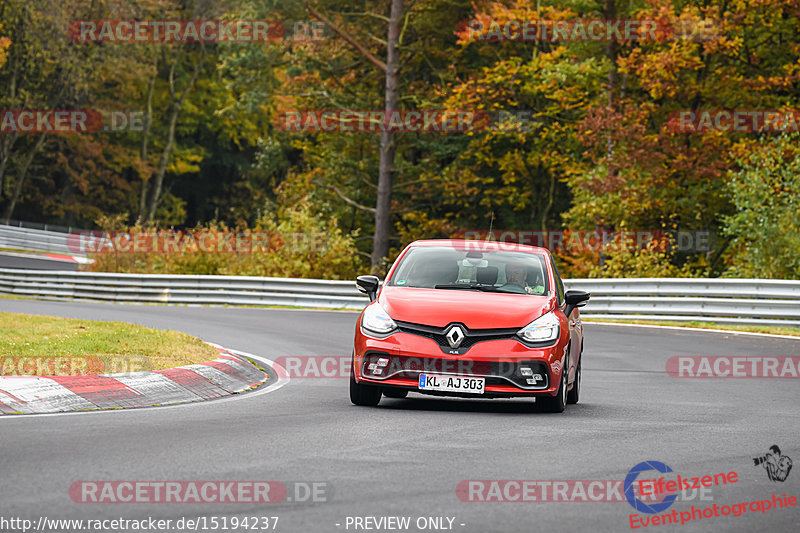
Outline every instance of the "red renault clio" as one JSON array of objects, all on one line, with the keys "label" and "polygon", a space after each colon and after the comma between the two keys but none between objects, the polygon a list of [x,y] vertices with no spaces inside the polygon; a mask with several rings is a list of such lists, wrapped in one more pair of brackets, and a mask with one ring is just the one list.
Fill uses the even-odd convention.
[{"label": "red renault clio", "polygon": [[583,333],[578,308],[586,304],[590,295],[581,291],[565,291],[550,251],[542,248],[497,242],[461,240],[427,240],[415,242],[406,247],[395,262],[382,285],[376,276],[359,276],[356,284],[371,300],[359,317],[356,327],[350,389],[351,402],[357,405],[376,406],[382,397],[404,398],[411,392],[435,395],[486,398],[530,396],[547,411],[562,412],[568,403],[579,402]]}]

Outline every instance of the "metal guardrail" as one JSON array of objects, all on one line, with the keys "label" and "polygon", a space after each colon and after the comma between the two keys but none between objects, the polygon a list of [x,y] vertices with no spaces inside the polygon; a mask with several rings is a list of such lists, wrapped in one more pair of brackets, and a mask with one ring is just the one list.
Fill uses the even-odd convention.
[{"label": "metal guardrail", "polygon": [[12,219],[7,219],[0,222],[0,224],[5,224],[3,225],[36,230],[41,230],[55,232],[70,233],[74,231],[80,231],[80,228],[75,228],[71,226],[67,226],[52,224],[35,222],[23,221]]},{"label": "metal guardrail", "polygon": [[590,302],[580,312],[586,318],[664,320],[685,322],[694,321],[740,324],[778,325],[800,327],[800,280],[780,280],[701,278],[629,278],[625,279],[583,279],[565,280],[566,289],[584,290],[592,294]]},{"label": "metal guardrail", "polygon": [[[329,308],[362,309],[368,299],[357,291],[353,281],[345,281],[237,276],[173,275],[154,275],[0,269],[0,294],[9,294],[38,298],[60,298],[98,301],[198,305],[243,305],[266,306],[272,305]],[[579,289],[593,294],[589,304],[581,310],[582,316],[588,318],[650,319],[728,323],[800,326],[800,281],[735,279],[656,278],[632,278],[628,279],[581,279],[565,280],[566,289]]]},{"label": "metal guardrail", "polygon": [[285,306],[360,309],[369,301],[355,287],[354,282],[241,276],[177,275],[153,275],[0,269],[0,294],[10,294],[39,298],[63,298],[102,301],[169,304]]},{"label": "metal guardrail", "polygon": [[0,225],[0,247],[21,250],[66,254],[74,256],[82,256],[85,254],[77,253],[68,246],[69,233],[54,231],[49,231],[4,225]]}]

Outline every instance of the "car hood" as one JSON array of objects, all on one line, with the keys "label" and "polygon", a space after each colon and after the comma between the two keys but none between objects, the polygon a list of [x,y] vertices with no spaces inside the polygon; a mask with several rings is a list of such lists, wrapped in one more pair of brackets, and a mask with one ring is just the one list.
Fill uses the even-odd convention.
[{"label": "car hood", "polygon": [[552,310],[554,306],[553,298],[549,296],[493,293],[468,290],[429,289],[405,287],[384,286],[380,292],[379,302],[392,318],[398,321],[442,327],[454,322],[459,322],[471,329],[521,328],[540,316]]}]

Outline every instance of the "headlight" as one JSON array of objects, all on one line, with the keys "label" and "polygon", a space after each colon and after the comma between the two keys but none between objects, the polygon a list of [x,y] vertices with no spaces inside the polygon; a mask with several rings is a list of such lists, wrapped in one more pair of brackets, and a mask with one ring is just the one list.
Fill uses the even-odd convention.
[{"label": "headlight", "polygon": [[363,315],[361,324],[363,328],[369,331],[380,334],[386,334],[397,328],[397,325],[377,301],[365,308]]},{"label": "headlight", "polygon": [[550,312],[538,318],[517,332],[517,335],[525,341],[537,343],[539,342],[552,341],[558,338],[560,334],[560,327],[558,319],[554,313]]}]

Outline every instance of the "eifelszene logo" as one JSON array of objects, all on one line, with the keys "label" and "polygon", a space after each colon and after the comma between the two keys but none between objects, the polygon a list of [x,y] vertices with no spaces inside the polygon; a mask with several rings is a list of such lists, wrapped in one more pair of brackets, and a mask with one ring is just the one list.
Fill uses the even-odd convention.
[{"label": "eifelszene logo", "polygon": [[645,503],[635,495],[635,483],[640,474],[647,471],[654,470],[661,473],[666,473],[674,471],[667,465],[658,461],[646,461],[638,464],[631,468],[624,481],[624,493],[627,500],[631,506],[638,511],[651,514],[659,513],[665,510],[671,506],[677,498],[677,494],[668,494],[661,502],[653,503]]},{"label": "eifelszene logo", "polygon": [[792,460],[787,456],[781,454],[781,450],[777,445],[773,445],[765,455],[759,457],[753,458],[754,466],[763,465],[767,473],[768,478],[773,482],[777,481],[784,482],[790,473],[792,466]]}]

